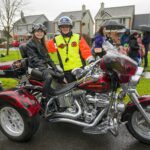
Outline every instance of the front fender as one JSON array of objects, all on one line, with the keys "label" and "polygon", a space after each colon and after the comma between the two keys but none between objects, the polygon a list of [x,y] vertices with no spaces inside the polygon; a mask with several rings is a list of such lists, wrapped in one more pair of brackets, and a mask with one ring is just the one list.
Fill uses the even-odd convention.
[{"label": "front fender", "polygon": [[8,105],[8,103],[16,107],[18,107],[25,110],[28,114],[31,117],[37,114],[41,108],[41,107],[39,103],[34,96],[29,93],[26,89],[14,89],[12,90],[11,90],[0,92],[0,105],[7,103]]},{"label": "front fender", "polygon": [[[137,109],[136,105],[132,102],[128,104],[124,113],[123,113],[121,121],[123,121],[123,122],[128,120],[128,118],[133,111],[137,110]],[[146,106],[150,105],[150,95],[144,95],[146,96],[139,97],[139,102],[142,106]]]}]

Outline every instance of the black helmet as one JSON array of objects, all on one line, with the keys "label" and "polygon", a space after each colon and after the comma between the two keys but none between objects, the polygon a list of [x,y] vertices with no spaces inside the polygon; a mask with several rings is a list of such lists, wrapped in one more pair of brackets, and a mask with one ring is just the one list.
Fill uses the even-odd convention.
[{"label": "black helmet", "polygon": [[32,27],[32,33],[36,32],[35,31],[41,30],[45,33],[43,34],[46,34],[47,28],[42,24],[34,24]]},{"label": "black helmet", "polygon": [[58,26],[59,28],[64,25],[67,25],[71,27],[72,29],[73,25],[72,21],[68,16],[64,16],[60,18],[58,22]]}]

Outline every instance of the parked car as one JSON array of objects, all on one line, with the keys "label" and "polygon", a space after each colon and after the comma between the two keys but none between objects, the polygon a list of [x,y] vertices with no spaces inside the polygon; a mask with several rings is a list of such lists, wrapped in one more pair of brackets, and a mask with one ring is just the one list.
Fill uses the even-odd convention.
[{"label": "parked car", "polygon": [[19,41],[14,41],[11,43],[12,47],[19,47],[20,43]]}]

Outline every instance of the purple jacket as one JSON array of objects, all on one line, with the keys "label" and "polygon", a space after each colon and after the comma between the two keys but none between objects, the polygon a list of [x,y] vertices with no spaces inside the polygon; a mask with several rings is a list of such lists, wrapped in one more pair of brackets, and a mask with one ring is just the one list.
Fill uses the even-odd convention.
[{"label": "purple jacket", "polygon": [[94,39],[95,43],[95,48],[102,48],[102,46],[103,42],[107,39],[106,38],[98,33],[97,32]]}]

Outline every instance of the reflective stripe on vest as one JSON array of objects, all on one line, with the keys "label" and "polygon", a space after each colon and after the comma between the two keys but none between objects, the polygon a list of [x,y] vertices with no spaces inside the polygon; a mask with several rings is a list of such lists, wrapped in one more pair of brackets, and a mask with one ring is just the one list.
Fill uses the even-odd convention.
[{"label": "reflective stripe on vest", "polygon": [[[63,38],[62,35],[60,35],[56,37],[55,38],[56,43],[60,57],[61,57],[61,61],[63,66],[64,71],[68,71],[73,69],[76,68],[82,67],[82,65],[83,65],[80,57],[79,48],[79,41],[80,35],[78,34],[73,34],[71,37],[70,42],[68,36],[67,38]],[[68,55],[67,52],[67,48],[66,43],[68,43]],[[68,42],[69,40],[69,44]],[[66,60],[67,58],[67,62]]]}]

